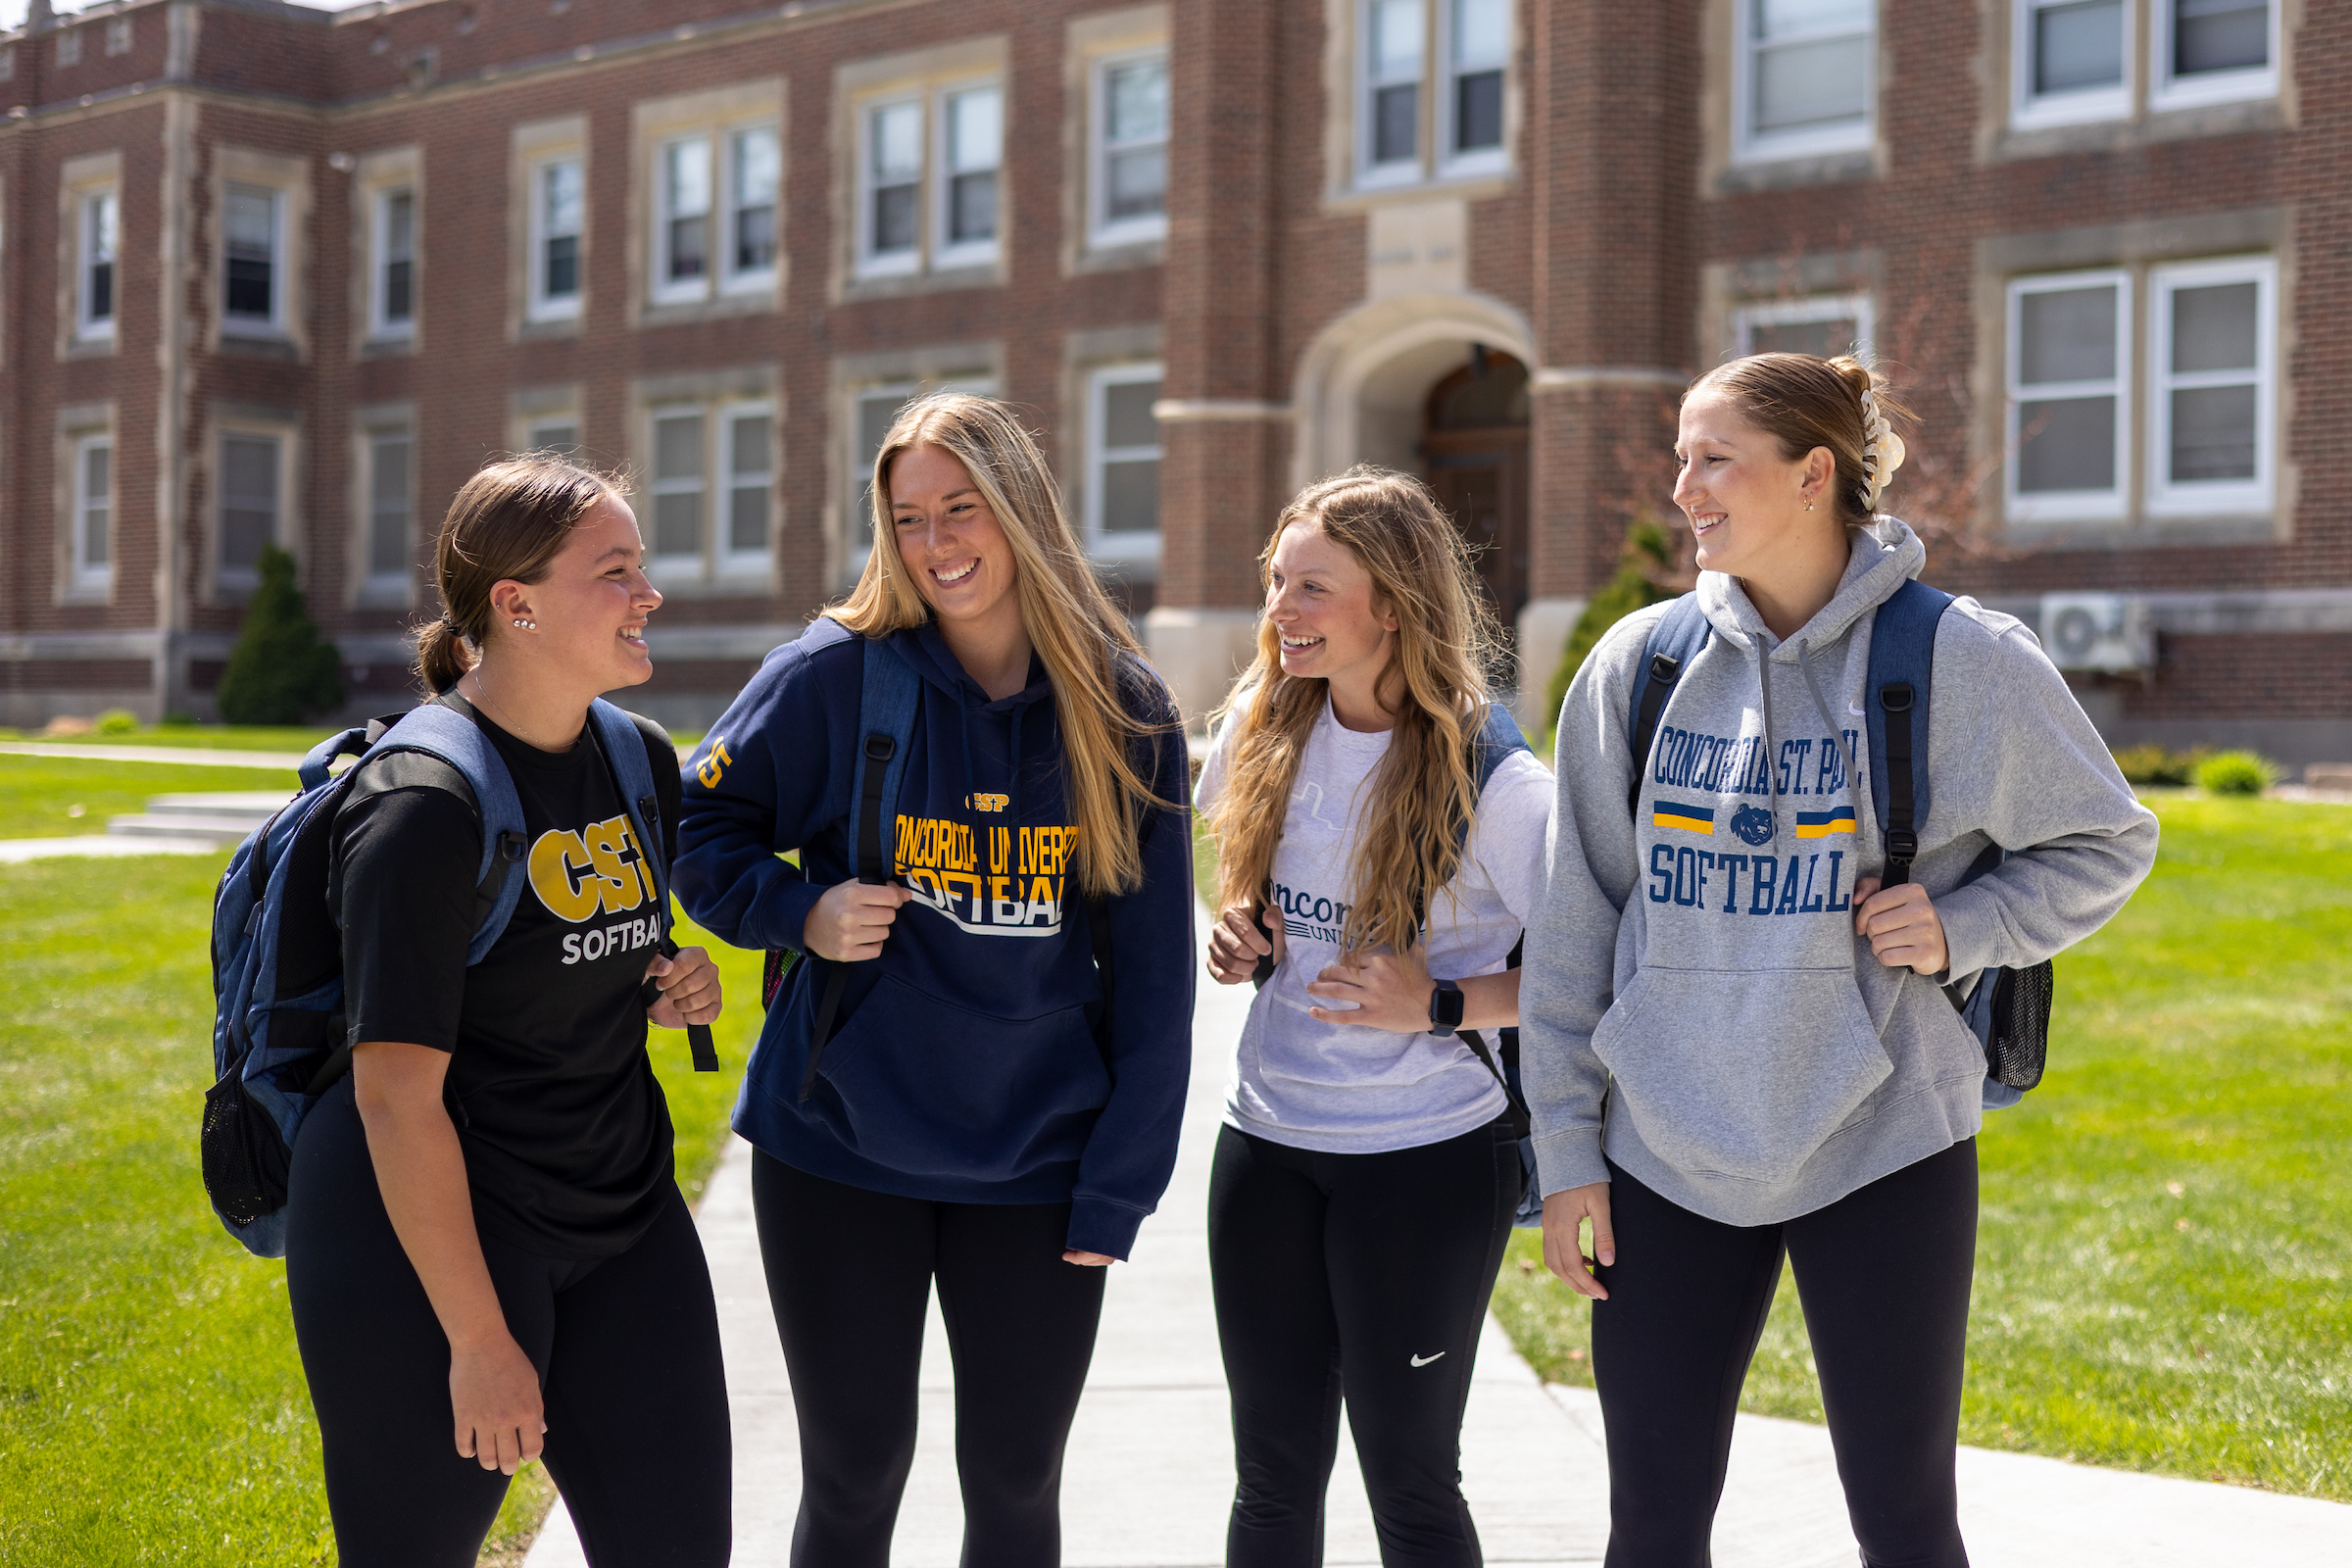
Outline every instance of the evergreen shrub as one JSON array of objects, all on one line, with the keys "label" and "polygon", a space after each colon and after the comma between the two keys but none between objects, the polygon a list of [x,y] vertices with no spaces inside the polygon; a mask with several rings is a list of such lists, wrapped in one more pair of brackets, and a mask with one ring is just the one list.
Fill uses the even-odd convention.
[{"label": "evergreen shrub", "polygon": [[274,545],[266,547],[259,565],[260,581],[221,677],[217,695],[220,717],[228,723],[247,725],[292,725],[338,709],[344,701],[340,659],[333,645],[322,641],[295,582],[295,560]]},{"label": "evergreen shrub", "polygon": [[1674,570],[1674,548],[1665,528],[1652,517],[1641,514],[1629,527],[1615,576],[1593,596],[1573,629],[1547,688],[1546,718],[1554,721],[1573,678],[1594,646],[1616,622],[1637,611],[1676,597],[1678,590],[1659,581]]}]

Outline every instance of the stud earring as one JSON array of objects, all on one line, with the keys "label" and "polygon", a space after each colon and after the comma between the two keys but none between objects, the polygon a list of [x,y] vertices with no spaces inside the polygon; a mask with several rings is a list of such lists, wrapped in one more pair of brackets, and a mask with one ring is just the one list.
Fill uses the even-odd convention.
[{"label": "stud earring", "polygon": [[520,629],[536,629],[536,621],[523,618],[515,618],[513,622],[514,626]]},{"label": "stud earring", "polygon": [[[1809,501],[1805,505],[1803,510],[1808,513],[1812,513],[1815,509],[1815,504]],[[522,624],[520,621],[516,624]]]}]

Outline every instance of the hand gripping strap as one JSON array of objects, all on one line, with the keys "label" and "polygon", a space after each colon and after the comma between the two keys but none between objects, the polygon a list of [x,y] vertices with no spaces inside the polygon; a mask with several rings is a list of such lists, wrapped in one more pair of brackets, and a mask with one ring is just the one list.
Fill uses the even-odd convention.
[{"label": "hand gripping strap", "polygon": [[[662,930],[658,951],[664,956],[675,956],[678,950],[671,929],[674,921],[669,895],[666,855],[655,782],[645,738],[627,712],[599,698],[591,704],[588,717],[600,749],[620,790],[644,861],[653,876],[655,911]],[[691,1023],[687,1029],[694,1071],[716,1072],[719,1066],[709,1025]],[[643,990],[646,1006],[659,998],[659,987],[649,980]]]},{"label": "hand gripping strap", "polygon": [[1882,884],[1891,887],[1908,881],[1919,847],[1918,832],[1930,809],[1928,734],[1935,642],[1941,615],[1954,597],[1911,579],[1881,605],[1874,617],[1866,686],[1873,799],[1887,857]]},{"label": "hand gripping strap", "polygon": [[364,760],[390,751],[407,750],[433,756],[458,769],[473,793],[481,823],[483,851],[476,881],[491,904],[466,952],[468,967],[480,961],[508,925],[526,878],[509,873],[522,859],[526,847],[523,811],[510,773],[490,740],[470,718],[444,705],[430,701],[409,711],[368,750]]},{"label": "hand gripping strap", "polygon": [[1650,770],[1650,760],[1665,706],[1682,674],[1710,638],[1712,629],[1693,590],[1679,597],[1653,627],[1645,647],[1643,665],[1632,695],[1628,728],[1633,768],[1628,790],[1628,810],[1638,815],[1640,795]]},{"label": "hand gripping strap", "polygon": [[[889,884],[894,870],[896,807],[920,694],[920,679],[883,639],[864,639],[858,730],[859,746],[854,764],[848,835],[859,881],[876,887]],[[804,1102],[812,1096],[826,1043],[832,1033],[850,968],[847,962],[832,962],[812,1026],[799,1097]]]}]

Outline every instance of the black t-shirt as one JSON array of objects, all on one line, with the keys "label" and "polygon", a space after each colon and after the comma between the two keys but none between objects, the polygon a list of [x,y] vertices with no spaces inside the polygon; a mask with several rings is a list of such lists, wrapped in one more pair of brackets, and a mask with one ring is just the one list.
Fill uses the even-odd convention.
[{"label": "black t-shirt", "polygon": [[[400,752],[369,762],[342,806],[335,825],[330,899],[342,936],[349,1042],[406,1041],[452,1054],[446,1097],[464,1151],[479,1229],[540,1255],[598,1258],[627,1250],[659,1213],[672,1179],[672,1131],[664,1098],[645,1051],[648,1023],[638,989],[661,936],[652,883],[614,777],[590,728],[569,753],[546,753],[515,739],[452,692],[439,700],[475,720],[508,765],[523,809],[527,855],[508,874],[527,877],[508,926],[477,966],[466,967],[466,951],[484,908],[476,894],[482,835],[471,793],[457,769],[429,756]],[[650,751],[665,855],[673,851],[680,789],[674,748],[657,724],[636,720]]]}]

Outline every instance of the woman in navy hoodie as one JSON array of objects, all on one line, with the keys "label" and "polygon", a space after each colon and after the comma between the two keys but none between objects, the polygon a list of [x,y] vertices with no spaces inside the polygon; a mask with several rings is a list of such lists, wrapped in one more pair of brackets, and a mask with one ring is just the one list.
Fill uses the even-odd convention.
[{"label": "woman in navy hoodie", "polygon": [[915,1445],[916,1382],[927,1298],[935,1278],[956,1367],[956,1449],[971,1567],[1056,1563],[1060,1460],[1095,1339],[1106,1264],[1125,1257],[1172,1173],[1189,1067],[1193,923],[1187,757],[1173,704],[1085,562],[1036,444],[1001,405],[947,393],[909,404],[882,442],[872,475],[874,548],[855,593],[767,660],[688,766],[674,883],[692,915],[728,943],[803,954],[774,996],[733,1122],[756,1148],[754,1189],[762,1252],[800,1421],[804,1475],[793,1563],[882,1568]]}]

